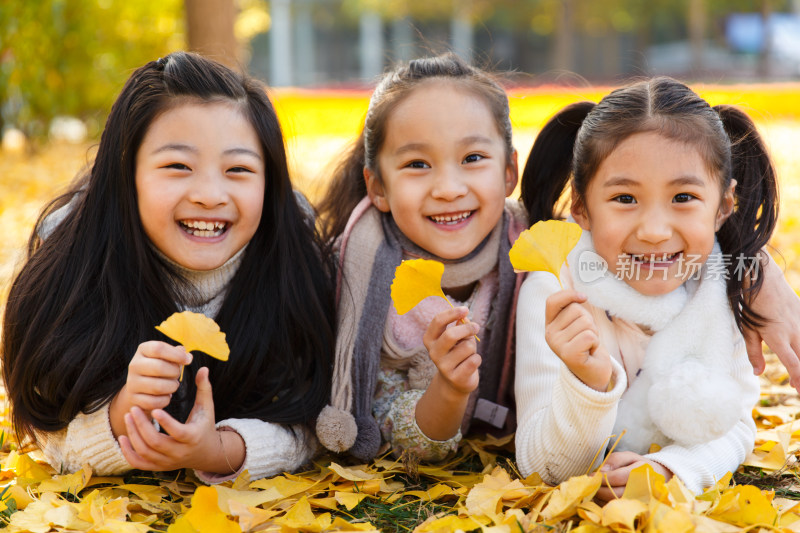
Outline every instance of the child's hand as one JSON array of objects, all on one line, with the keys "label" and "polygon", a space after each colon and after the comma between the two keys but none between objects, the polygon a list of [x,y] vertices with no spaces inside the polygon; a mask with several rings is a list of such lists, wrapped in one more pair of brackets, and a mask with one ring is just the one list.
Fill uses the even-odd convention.
[{"label": "child's hand", "polygon": [[604,465],[595,475],[600,475],[603,477],[602,484],[596,495],[596,499],[605,502],[618,498],[622,496],[631,471],[641,465],[646,463],[651,465],[656,472],[665,476],[666,482],[674,475],[671,471],[662,465],[633,452],[625,451],[627,452],[616,452],[612,453],[608,456]]},{"label": "child's hand", "polygon": [[437,377],[454,392],[464,395],[468,395],[477,388],[479,381],[479,368],[482,358],[476,353],[477,345],[474,335],[479,331],[479,326],[471,322],[461,323],[449,328],[449,324],[466,318],[469,310],[465,307],[458,307],[438,313],[430,323],[423,337],[423,342],[438,370]]},{"label": "child's hand", "polygon": [[196,378],[197,390],[195,404],[185,424],[179,422],[162,409],[152,410],[152,416],[168,434],[160,433],[143,410],[135,406],[125,417],[127,435],[119,436],[119,444],[126,459],[134,468],[155,471],[173,470],[180,468],[191,468],[218,473],[233,473],[240,467],[244,459],[244,443],[238,433],[227,431],[218,432],[215,427],[214,406],[211,385],[208,379],[208,369],[204,367],[198,371]]},{"label": "child's hand", "polygon": [[586,296],[572,290],[564,290],[551,295],[546,302],[546,317],[545,339],[550,347],[579,379],[588,386],[599,391],[606,391],[612,375],[611,357],[599,342],[599,334],[590,312],[580,304],[586,301]]},{"label": "child's hand", "polygon": [[115,436],[125,435],[126,431],[123,417],[135,406],[149,414],[153,409],[162,409],[169,405],[172,394],[178,389],[182,366],[191,363],[192,355],[181,346],[175,346],[159,341],[148,341],[139,345],[135,354],[129,363],[126,383],[112,400],[110,407],[111,426]]}]

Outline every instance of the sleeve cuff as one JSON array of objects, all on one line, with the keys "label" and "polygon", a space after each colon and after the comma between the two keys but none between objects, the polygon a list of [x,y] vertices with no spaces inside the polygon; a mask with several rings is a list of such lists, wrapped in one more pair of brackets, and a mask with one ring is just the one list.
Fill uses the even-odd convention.
[{"label": "sleeve cuff", "polygon": [[257,419],[226,419],[215,424],[218,430],[236,431],[242,438],[245,445],[245,456],[242,466],[235,473],[224,475],[195,470],[195,475],[206,484],[215,484],[234,479],[246,469],[253,480],[278,474],[283,472],[296,470],[310,459],[316,450],[316,440],[308,429],[300,425],[289,426],[267,422]]},{"label": "sleeve cuff", "polygon": [[424,391],[416,389],[400,394],[393,403],[386,418],[386,422],[390,428],[390,440],[394,455],[399,456],[404,451],[414,452],[422,461],[438,461],[443,459],[449,454],[456,451],[462,437],[460,429],[454,436],[449,439],[441,441],[431,439],[424,434],[416,422],[416,406]]}]

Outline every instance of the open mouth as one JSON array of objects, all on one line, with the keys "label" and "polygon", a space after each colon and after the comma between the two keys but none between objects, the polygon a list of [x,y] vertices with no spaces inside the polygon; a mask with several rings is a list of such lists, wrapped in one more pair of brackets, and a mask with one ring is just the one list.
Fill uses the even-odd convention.
[{"label": "open mouth", "polygon": [[221,235],[226,232],[229,226],[228,222],[212,221],[186,220],[182,220],[178,222],[182,230],[191,235],[197,237],[216,237]]},{"label": "open mouth", "polygon": [[474,211],[463,211],[463,212],[447,214],[445,215],[435,215],[427,216],[430,220],[437,224],[444,225],[455,225],[468,219],[473,215]]},{"label": "open mouth", "polygon": [[675,253],[664,253],[642,254],[628,254],[633,262],[640,263],[658,264],[671,263],[681,255],[680,251]]}]

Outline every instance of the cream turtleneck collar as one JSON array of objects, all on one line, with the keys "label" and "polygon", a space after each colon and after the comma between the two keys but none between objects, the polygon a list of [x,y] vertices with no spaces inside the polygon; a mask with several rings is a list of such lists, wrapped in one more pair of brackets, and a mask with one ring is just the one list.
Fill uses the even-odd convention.
[{"label": "cream turtleneck collar", "polygon": [[228,285],[240,266],[247,246],[246,245],[222,265],[214,269],[201,271],[189,269],[180,265],[168,258],[160,251],[156,250],[159,255],[172,266],[181,277],[188,282],[191,292],[186,295],[186,303],[182,306],[187,310],[204,314],[212,318],[216,316],[220,309],[227,291]]}]

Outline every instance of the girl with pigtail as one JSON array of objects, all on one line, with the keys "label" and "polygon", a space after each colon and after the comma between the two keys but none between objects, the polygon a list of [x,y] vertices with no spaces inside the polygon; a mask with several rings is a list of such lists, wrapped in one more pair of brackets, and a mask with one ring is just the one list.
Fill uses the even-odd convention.
[{"label": "girl with pigtail", "polygon": [[[517,201],[507,201],[518,180],[516,153],[512,145],[508,101],[505,91],[487,74],[451,54],[415,60],[386,74],[373,93],[361,136],[336,173],[319,212],[329,239],[335,240],[339,256],[336,358],[331,401],[317,420],[317,437],[326,448],[367,460],[377,455],[383,440],[398,455],[406,451],[425,461],[439,460],[456,449],[462,431],[479,423],[507,430],[515,418],[508,413],[511,357],[514,298],[522,279],[512,270],[507,251],[527,222]],[[396,266],[408,258],[435,259],[445,264],[442,287],[455,309],[439,298],[428,298],[406,315],[398,316],[390,302],[390,289]]]},{"label": "girl with pigtail", "polygon": [[532,222],[557,218],[556,206],[569,185],[570,215],[584,231],[561,271],[562,289],[553,275],[532,272],[522,285],[517,312],[516,394],[518,421],[516,444],[518,465],[523,476],[538,471],[547,482],[558,483],[571,476],[585,473],[601,462],[611,434],[622,437],[602,468],[603,484],[598,495],[602,500],[621,495],[631,470],[645,462],[667,477],[678,476],[687,487],[697,493],[739,466],[754,444],[755,428],[750,412],[759,395],[759,385],[748,359],[742,329],[760,327],[766,320],[752,302],[764,279],[762,270],[769,260],[764,250],[777,220],[777,183],[774,168],[753,122],[741,110],[725,105],[713,107],[680,82],[663,76],[615,90],[596,104],[581,102],[566,107],[548,122],[535,142],[522,178],[522,198]]}]

